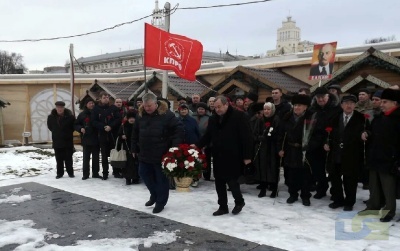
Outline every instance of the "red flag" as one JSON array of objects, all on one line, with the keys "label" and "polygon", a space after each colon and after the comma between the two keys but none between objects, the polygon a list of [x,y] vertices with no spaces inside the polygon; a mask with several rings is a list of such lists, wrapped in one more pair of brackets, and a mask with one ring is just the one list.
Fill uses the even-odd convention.
[{"label": "red flag", "polygon": [[172,70],[180,77],[191,81],[195,81],[195,73],[200,67],[202,59],[203,47],[200,42],[180,35],[169,33],[146,23],[145,24],[145,52],[144,65],[150,67],[166,70]]}]

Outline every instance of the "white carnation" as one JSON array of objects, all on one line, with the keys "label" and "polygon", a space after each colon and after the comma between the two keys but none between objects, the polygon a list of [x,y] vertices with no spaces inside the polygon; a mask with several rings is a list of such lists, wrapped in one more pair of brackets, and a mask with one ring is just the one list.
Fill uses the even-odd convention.
[{"label": "white carnation", "polygon": [[176,150],[180,150],[176,147],[173,147],[169,149],[169,152],[174,152]]}]

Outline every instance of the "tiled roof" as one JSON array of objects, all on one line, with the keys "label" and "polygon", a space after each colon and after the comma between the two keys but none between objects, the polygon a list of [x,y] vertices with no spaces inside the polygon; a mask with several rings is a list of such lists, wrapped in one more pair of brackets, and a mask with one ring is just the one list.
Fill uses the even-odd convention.
[{"label": "tiled roof", "polygon": [[243,67],[246,69],[250,71],[275,84],[279,87],[293,93],[297,93],[300,88],[307,88],[311,87],[307,84],[277,69],[258,69],[247,67]]},{"label": "tiled roof", "polygon": [[168,82],[172,84],[182,92],[184,93],[189,97],[190,97],[194,94],[200,94],[207,88],[200,83],[195,81],[189,81],[178,77],[172,76],[168,76]]},{"label": "tiled roof", "polygon": [[142,81],[136,81],[138,82],[134,82],[114,83],[97,83],[102,87],[103,87],[108,91],[111,96],[125,100],[128,100],[135,91],[142,85]]}]

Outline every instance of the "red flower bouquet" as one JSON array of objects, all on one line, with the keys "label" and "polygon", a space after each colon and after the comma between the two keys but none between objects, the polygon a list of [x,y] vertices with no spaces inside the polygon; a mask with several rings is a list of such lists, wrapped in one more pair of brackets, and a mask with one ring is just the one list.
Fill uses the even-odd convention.
[{"label": "red flower bouquet", "polygon": [[175,177],[179,178],[186,177],[196,177],[201,174],[202,170],[207,167],[206,159],[205,155],[201,153],[199,149],[191,147],[186,144],[182,144],[177,147],[170,148],[168,152],[162,157],[162,164],[163,172],[169,177]]}]

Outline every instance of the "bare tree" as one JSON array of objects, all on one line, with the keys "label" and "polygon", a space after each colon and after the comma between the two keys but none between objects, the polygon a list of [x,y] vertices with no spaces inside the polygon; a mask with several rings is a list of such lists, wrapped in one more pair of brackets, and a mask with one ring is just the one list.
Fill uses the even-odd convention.
[{"label": "bare tree", "polygon": [[23,63],[23,57],[19,54],[12,52],[11,54],[6,51],[0,51],[0,74],[23,74],[27,69]]},{"label": "bare tree", "polygon": [[364,42],[364,44],[370,44],[384,42],[396,41],[396,39],[395,35],[390,36],[385,38],[386,37],[380,37],[368,39],[367,38]]}]

